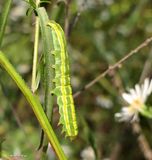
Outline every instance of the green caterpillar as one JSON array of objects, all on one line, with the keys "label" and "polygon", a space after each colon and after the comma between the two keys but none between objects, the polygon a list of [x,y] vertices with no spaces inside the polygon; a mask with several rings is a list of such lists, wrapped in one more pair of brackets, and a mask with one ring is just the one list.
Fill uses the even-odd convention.
[{"label": "green caterpillar", "polygon": [[55,58],[55,65],[53,66],[55,69],[55,79],[53,80],[55,83],[55,88],[53,91],[53,95],[54,93],[57,97],[57,103],[59,107],[60,118],[59,123],[63,125],[63,129],[62,132],[65,132],[66,136],[68,136],[72,138],[74,138],[78,133],[75,110],[74,103],[72,95],[72,91],[69,73],[70,71],[69,66],[69,62],[66,44],[65,36],[61,26],[54,21],[50,21],[48,24],[49,28],[50,26],[52,31],[53,45],[54,49],[52,52]]}]

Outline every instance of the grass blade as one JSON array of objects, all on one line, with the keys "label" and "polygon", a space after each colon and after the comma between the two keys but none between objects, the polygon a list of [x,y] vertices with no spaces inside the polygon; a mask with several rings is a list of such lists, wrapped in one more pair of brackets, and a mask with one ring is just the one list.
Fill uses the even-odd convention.
[{"label": "grass blade", "polygon": [[0,21],[0,49],[1,47],[3,38],[5,30],[7,20],[9,12],[11,5],[12,0],[5,0],[4,7],[1,14]]},{"label": "grass blade", "polygon": [[40,124],[47,136],[49,140],[49,141],[57,155],[60,160],[66,160],[65,154],[64,153],[62,149],[52,128],[50,124],[48,119],[47,118],[39,101],[36,96],[32,94],[32,93],[25,83],[23,79],[21,77],[15,70],[14,68],[2,52],[0,50],[0,64],[8,73],[15,82],[22,92],[26,98],[33,110]]}]

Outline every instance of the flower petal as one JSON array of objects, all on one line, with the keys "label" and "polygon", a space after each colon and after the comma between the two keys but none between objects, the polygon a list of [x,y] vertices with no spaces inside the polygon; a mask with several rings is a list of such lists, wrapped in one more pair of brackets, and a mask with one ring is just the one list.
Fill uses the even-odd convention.
[{"label": "flower petal", "polygon": [[138,112],[134,112],[131,107],[123,107],[121,110],[121,112],[115,114],[116,121],[117,119],[119,122],[126,121],[133,121],[137,120],[138,116],[138,113],[137,115]]},{"label": "flower petal", "polygon": [[129,106],[125,107],[122,107],[121,111],[120,112],[115,114],[115,119],[116,117],[118,121],[131,121],[131,122],[139,120],[138,117],[138,115],[142,108],[141,108],[144,104],[148,96],[151,94],[152,90],[152,80],[149,80],[147,77],[144,82],[141,86],[137,84],[135,85],[135,89],[131,89],[130,88],[129,93],[123,93],[122,96],[125,101],[128,102]]},{"label": "flower petal", "polygon": [[135,90],[138,97],[141,99],[142,94],[140,86],[137,84],[135,86]]},{"label": "flower petal", "polygon": [[142,87],[142,98],[143,102],[145,102],[148,96],[147,92],[148,90],[149,84],[149,80],[150,79],[146,78]]},{"label": "flower petal", "polygon": [[135,90],[134,89],[130,89],[130,91],[131,95],[134,100],[138,98],[138,95],[137,95]]},{"label": "flower petal", "polygon": [[122,96],[124,100],[130,104],[132,103],[133,99],[133,98],[130,94],[124,93],[123,92]]},{"label": "flower petal", "polygon": [[152,91],[152,81],[151,79],[149,86],[147,93],[148,91],[148,94],[149,96]]}]

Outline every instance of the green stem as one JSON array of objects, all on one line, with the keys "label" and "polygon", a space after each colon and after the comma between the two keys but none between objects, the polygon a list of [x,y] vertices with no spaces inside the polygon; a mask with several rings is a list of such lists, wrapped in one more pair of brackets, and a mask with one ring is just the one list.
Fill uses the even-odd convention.
[{"label": "green stem", "polygon": [[142,110],[141,108],[140,113],[144,116],[148,118],[152,118],[152,107],[149,107],[145,105],[143,105]]},{"label": "green stem", "polygon": [[[31,89],[33,93],[34,93],[37,87],[36,82],[36,75],[37,65],[38,55],[38,51],[39,37],[39,18],[37,15],[35,18],[35,24],[36,22],[35,29],[35,33],[34,44],[34,48],[33,61],[32,76],[32,80]],[[36,0],[36,6],[38,7],[40,0]]]},{"label": "green stem", "polygon": [[31,106],[40,124],[47,136],[49,140],[49,141],[57,155],[60,160],[65,160],[67,159],[62,149],[54,132],[47,118],[39,101],[37,97],[34,95],[32,93],[25,83],[23,79],[21,77],[15,70],[14,68],[2,52],[0,50],[0,64],[8,73],[15,82],[22,92]]},{"label": "green stem", "polygon": [[3,37],[5,30],[7,20],[9,12],[11,5],[12,0],[5,0],[4,6],[1,14],[0,21],[0,47],[1,49],[1,45],[2,43]]},{"label": "green stem", "polygon": [[45,108],[47,115],[51,122],[52,117],[53,107],[53,95],[52,97],[51,92],[54,88],[54,85],[52,80],[54,79],[54,68],[53,70],[52,66],[54,63],[54,59],[53,54],[51,54],[52,49],[53,51],[53,47],[52,45],[53,43],[51,35],[53,35],[52,34],[47,24],[49,21],[49,19],[46,11],[45,8],[41,7],[37,9],[37,13],[39,17],[41,30],[42,39],[44,54],[45,67],[44,70],[44,79],[45,97]]},{"label": "green stem", "polygon": [[[52,44],[53,44],[51,36],[51,31],[47,26],[48,21],[49,23],[49,19],[46,11],[45,8],[40,7],[40,8],[37,9],[37,13],[39,17],[40,23],[40,24],[42,39],[43,46],[44,56],[45,65],[44,70],[44,83],[45,95],[44,106],[44,110],[45,110],[47,115],[50,122],[50,124],[52,120],[53,106],[53,95],[52,97],[51,92],[54,88],[54,85],[52,80],[54,79],[54,68],[53,70],[52,66],[54,63],[54,58],[52,54],[51,55],[51,50],[53,50],[53,48]],[[44,135],[43,149],[44,155],[45,153],[47,148],[48,142],[47,143],[47,139]]]},{"label": "green stem", "polygon": [[34,93],[37,87],[36,82],[36,76],[37,64],[38,54],[38,50],[39,36],[39,19],[37,16],[36,18],[35,33],[34,49],[33,60],[32,76],[32,81],[31,88],[33,93]]}]

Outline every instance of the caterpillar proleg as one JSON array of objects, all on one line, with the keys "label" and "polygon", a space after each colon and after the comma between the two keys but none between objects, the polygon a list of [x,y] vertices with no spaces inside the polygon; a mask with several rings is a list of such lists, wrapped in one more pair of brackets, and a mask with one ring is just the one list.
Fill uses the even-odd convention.
[{"label": "caterpillar proleg", "polygon": [[55,88],[53,91],[53,95],[54,93],[57,97],[57,103],[59,107],[60,118],[59,123],[60,124],[64,125],[63,126],[62,132],[65,132],[65,135],[71,137],[69,138],[74,138],[78,133],[78,129],[76,119],[75,109],[74,105],[74,101],[72,95],[72,91],[70,79],[70,74],[69,76],[70,71],[69,64],[69,60],[67,50],[66,42],[64,32],[59,24],[58,24],[54,21],[50,21],[48,24],[52,31],[53,45],[54,50],[52,52],[53,56],[54,54],[55,61],[55,65],[53,66],[55,69],[55,77],[53,81],[55,82]]}]

